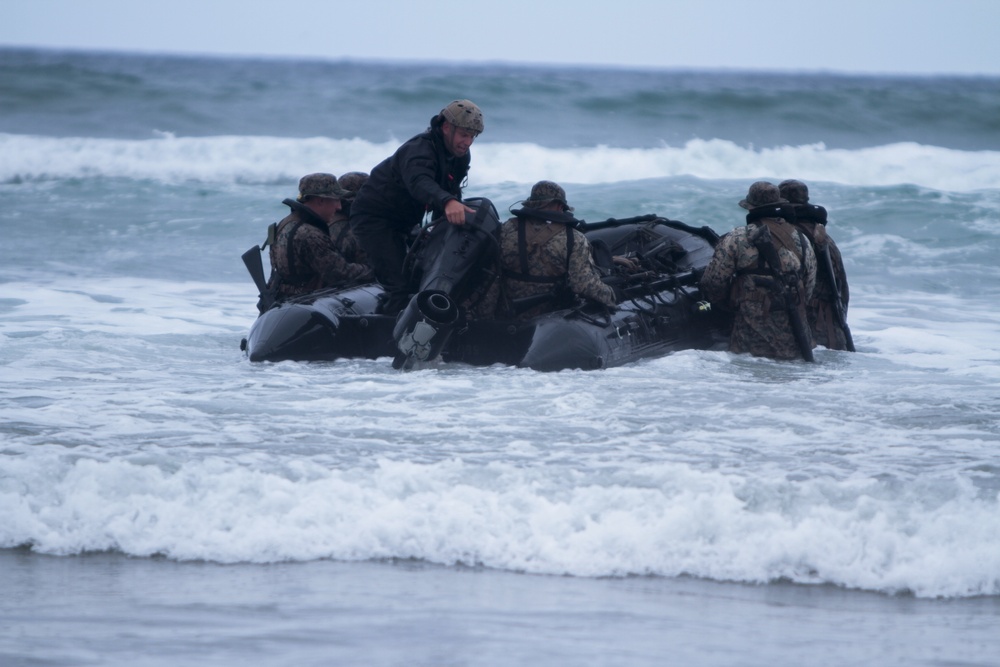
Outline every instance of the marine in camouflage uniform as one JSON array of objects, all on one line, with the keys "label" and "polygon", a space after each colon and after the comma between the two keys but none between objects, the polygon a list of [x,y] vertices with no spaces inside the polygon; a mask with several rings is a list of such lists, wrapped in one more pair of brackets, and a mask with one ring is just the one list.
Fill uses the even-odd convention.
[{"label": "marine in camouflage uniform", "polygon": [[[818,265],[821,260],[824,246],[829,250],[834,276],[839,287],[845,315],[847,311],[849,299],[849,288],[841,252],[826,230],[827,212],[823,207],[810,204],[807,184],[791,178],[778,184],[781,197],[794,205],[795,219],[791,222],[808,237],[816,254]],[[838,325],[834,310],[835,292],[827,273],[822,266],[818,266],[816,285],[813,295],[805,307],[814,342],[833,350],[847,350],[845,331]]]},{"label": "marine in camouflage uniform", "polygon": [[305,176],[300,180],[298,200],[286,199],[282,202],[291,209],[290,214],[278,223],[273,231],[269,230],[270,259],[272,270],[269,285],[279,301],[325,288],[332,288],[373,279],[373,272],[368,265],[348,261],[331,239],[329,225],[334,216],[340,209],[340,200],[346,193],[332,174],[318,173]]},{"label": "marine in camouflage uniform", "polygon": [[806,320],[804,309],[812,295],[816,280],[816,257],[807,237],[779,215],[781,200],[777,186],[761,180],[753,184],[740,206],[749,210],[748,224],[724,235],[717,244],[712,258],[701,279],[701,289],[714,306],[735,313],[729,351],[779,359],[799,359],[803,356],[795,338],[783,298],[767,285],[772,274],[754,243],[755,235],[765,227],[769,230],[781,261],[781,272],[794,272],[798,279],[798,306],[803,324]]},{"label": "marine in camouflage uniform", "polygon": [[371,264],[359,241],[352,231],[349,222],[351,205],[358,191],[368,177],[368,173],[355,171],[346,173],[338,178],[338,183],[345,193],[341,199],[341,210],[336,213],[329,225],[330,237],[340,254],[350,263],[370,266]]},{"label": "marine in camouflage uniform", "polygon": [[[616,304],[614,289],[602,282],[602,277],[593,260],[590,244],[585,235],[572,227],[577,221],[567,203],[563,187],[549,181],[540,181],[533,186],[530,197],[523,202],[523,208],[512,212],[517,216],[505,222],[500,229],[503,298],[500,307],[500,316],[512,316],[523,319],[571,305],[577,296],[588,298],[608,306]],[[519,313],[513,312],[513,300],[547,293],[556,294],[554,299]]]},{"label": "marine in camouflage uniform", "polygon": [[341,210],[336,214],[335,219],[340,220],[340,219],[347,220],[350,218],[351,208],[359,190],[367,181],[369,177],[368,173],[357,171],[354,171],[343,174],[338,178],[338,182],[341,188],[346,191],[345,195],[341,198]]}]

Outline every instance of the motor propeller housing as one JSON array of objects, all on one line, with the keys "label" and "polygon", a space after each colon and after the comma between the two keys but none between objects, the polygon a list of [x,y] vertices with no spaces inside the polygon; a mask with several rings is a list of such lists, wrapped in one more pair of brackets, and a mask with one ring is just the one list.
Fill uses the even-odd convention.
[{"label": "motor propeller housing", "polygon": [[440,354],[459,318],[459,308],[448,294],[439,290],[424,290],[413,297],[407,307],[398,318],[393,334],[399,351],[394,360],[393,367],[397,369],[410,369],[415,363],[433,360]]}]

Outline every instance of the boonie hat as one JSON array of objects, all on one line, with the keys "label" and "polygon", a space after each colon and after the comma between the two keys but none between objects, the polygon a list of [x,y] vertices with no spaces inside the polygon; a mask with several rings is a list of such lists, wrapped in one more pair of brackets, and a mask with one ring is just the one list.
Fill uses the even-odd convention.
[{"label": "boonie hat", "polygon": [[808,202],[809,198],[808,188],[806,184],[798,180],[793,179],[789,179],[783,181],[778,185],[780,196],[793,203],[804,204]]},{"label": "boonie hat", "polygon": [[766,181],[758,181],[751,185],[745,198],[739,202],[739,206],[745,209],[752,209],[761,206],[778,203],[782,203],[786,201],[782,198],[778,187],[771,183]]},{"label": "boonie hat", "polygon": [[525,208],[542,208],[553,202],[559,202],[565,207],[568,212],[575,210],[567,204],[564,188],[553,182],[544,180],[536,183],[531,190],[530,197],[522,203]]},{"label": "boonie hat", "polygon": [[302,177],[299,182],[299,192],[298,201],[303,201],[306,197],[311,196],[321,197],[333,199],[340,199],[350,196],[349,192],[341,187],[337,179],[334,175],[326,173],[314,173]]},{"label": "boonie hat", "polygon": [[340,187],[347,191],[343,199],[353,199],[357,194],[361,187],[369,177],[368,173],[355,171],[353,172],[348,172],[340,176],[338,180]]}]

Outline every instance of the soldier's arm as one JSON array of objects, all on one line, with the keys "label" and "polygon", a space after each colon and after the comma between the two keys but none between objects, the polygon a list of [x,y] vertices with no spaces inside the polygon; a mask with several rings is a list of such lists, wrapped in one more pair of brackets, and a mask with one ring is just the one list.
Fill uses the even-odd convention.
[{"label": "soldier's arm", "polygon": [[592,252],[585,236],[581,233],[574,230],[567,230],[577,235],[569,264],[569,284],[574,293],[610,306],[616,305],[614,290],[602,281],[601,275],[593,261]]},{"label": "soldier's arm", "polygon": [[459,197],[442,188],[436,179],[438,158],[429,142],[416,142],[400,149],[399,158],[399,167],[402,180],[407,190],[414,199],[433,209],[436,215],[443,213],[448,202],[452,200],[458,200]]},{"label": "soldier's arm", "polygon": [[310,244],[307,260],[313,271],[320,276],[324,287],[336,287],[346,283],[367,280],[374,278],[372,268],[364,264],[350,262],[342,255],[329,238],[321,237],[316,243]]},{"label": "soldier's arm", "polygon": [[731,233],[722,237],[716,246],[714,253],[700,280],[700,287],[709,301],[721,304],[728,304],[732,282],[735,277],[737,264],[735,239]]}]

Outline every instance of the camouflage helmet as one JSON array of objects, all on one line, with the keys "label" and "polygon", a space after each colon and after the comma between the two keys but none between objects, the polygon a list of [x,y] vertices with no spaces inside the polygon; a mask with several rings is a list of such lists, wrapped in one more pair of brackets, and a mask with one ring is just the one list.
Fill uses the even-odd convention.
[{"label": "camouflage helmet", "polygon": [[523,202],[524,208],[542,208],[554,202],[558,202],[562,204],[566,211],[573,211],[573,208],[568,205],[564,189],[557,184],[551,181],[544,180],[538,182],[533,186],[529,198]]},{"label": "camouflage helmet", "polygon": [[344,189],[340,185],[337,178],[333,175],[328,173],[313,173],[302,177],[299,182],[299,192],[298,201],[303,201],[308,197],[312,196],[333,199],[340,199],[346,197],[349,193]]},{"label": "camouflage helmet", "polygon": [[478,106],[469,100],[464,99],[453,101],[440,111],[441,117],[455,127],[469,130],[478,134],[483,132],[484,128],[483,114]]},{"label": "camouflage helmet", "polygon": [[368,173],[355,171],[353,172],[348,172],[340,176],[338,180],[341,187],[347,191],[347,194],[342,198],[347,199],[354,199],[361,187],[369,177]]},{"label": "camouflage helmet", "polygon": [[799,180],[791,179],[783,181],[778,185],[780,196],[792,203],[804,204],[808,203],[809,197],[808,186]]},{"label": "camouflage helmet", "polygon": [[786,200],[782,199],[778,187],[771,183],[766,181],[757,181],[750,186],[747,196],[739,202],[739,206],[745,209],[752,209],[761,206],[785,202]]}]

